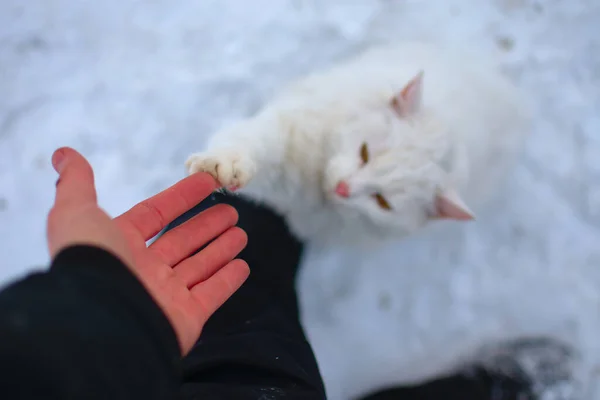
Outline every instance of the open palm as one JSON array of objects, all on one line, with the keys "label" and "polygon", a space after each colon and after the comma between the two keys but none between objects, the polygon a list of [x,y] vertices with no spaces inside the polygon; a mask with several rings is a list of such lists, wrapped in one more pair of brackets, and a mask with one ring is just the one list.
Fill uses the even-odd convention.
[{"label": "open palm", "polygon": [[[206,321],[241,285],[248,276],[248,267],[244,261],[232,259],[246,246],[247,238],[245,232],[234,226],[237,222],[237,212],[229,205],[217,205],[210,208],[176,228],[167,232],[148,247],[145,243],[155,236],[170,222],[197,204],[216,188],[216,181],[209,174],[198,174],[187,177],[168,189],[138,204],[117,218],[112,219],[97,205],[92,170],[86,160],[78,153],[70,149],[61,149],[57,153],[62,151],[60,166],[52,159],[60,175],[55,204],[49,215],[48,236],[50,251],[53,256],[61,249],[73,244],[82,243],[98,245],[118,255],[141,281],[169,319],[178,337],[182,353],[186,354],[196,341]],[[208,243],[206,247],[196,254],[190,255]]]}]

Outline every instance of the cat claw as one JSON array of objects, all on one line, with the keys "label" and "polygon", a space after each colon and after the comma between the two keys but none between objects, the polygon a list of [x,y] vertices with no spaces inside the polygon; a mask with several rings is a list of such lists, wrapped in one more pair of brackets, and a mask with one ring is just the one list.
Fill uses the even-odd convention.
[{"label": "cat claw", "polygon": [[238,152],[232,151],[225,151],[221,152],[192,154],[185,163],[189,174],[200,172],[205,172],[211,174],[219,183],[221,187],[226,188],[231,191],[235,191],[244,186],[251,180],[255,172],[255,165],[249,158],[242,155]]}]

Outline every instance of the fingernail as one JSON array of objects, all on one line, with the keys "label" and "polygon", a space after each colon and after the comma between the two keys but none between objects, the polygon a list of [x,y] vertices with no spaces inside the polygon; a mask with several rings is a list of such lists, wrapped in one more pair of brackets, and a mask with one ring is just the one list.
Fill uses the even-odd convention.
[{"label": "fingernail", "polygon": [[66,159],[63,149],[59,149],[54,152],[54,153],[52,157],[52,164],[56,172],[60,174],[64,166]]}]

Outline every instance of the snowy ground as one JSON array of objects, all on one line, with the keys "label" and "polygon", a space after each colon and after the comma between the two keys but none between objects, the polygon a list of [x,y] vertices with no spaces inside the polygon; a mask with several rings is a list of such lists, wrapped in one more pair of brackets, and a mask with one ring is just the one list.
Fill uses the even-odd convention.
[{"label": "snowy ground", "polygon": [[[589,272],[597,279],[600,266],[600,3],[596,0],[353,0],[207,0],[199,1],[143,0],[1,0],[0,5],[0,252],[3,256],[0,283],[47,263],[44,234],[45,215],[52,201],[55,176],[48,159],[56,146],[71,145],[88,157],[95,169],[100,202],[113,215],[181,178],[185,156],[202,147],[205,135],[226,121],[254,112],[281,83],[375,42],[400,38],[433,38],[465,43],[474,48],[499,49],[512,76],[535,95],[541,107],[541,118],[500,212],[480,219],[477,226],[466,229],[438,253],[451,256],[460,288],[469,288],[470,266],[482,265],[500,270],[507,265],[528,265],[549,273],[557,282],[571,279],[565,271]],[[342,280],[352,274],[335,275],[333,266],[317,271],[308,267],[301,283],[306,327],[314,343],[332,399],[395,380],[390,372],[408,381],[432,370],[388,365],[399,345],[389,335],[403,336],[399,319],[389,317],[399,302],[394,293],[419,279],[390,267],[369,275],[357,268],[353,279]],[[550,307],[573,313],[573,320],[588,320],[587,332],[600,329],[600,321],[592,310],[594,293],[600,286],[589,285],[585,296],[548,286],[566,300],[551,306],[542,301],[533,311]],[[448,318],[433,304],[412,309],[422,326]],[[521,280],[509,294],[514,303],[528,304],[530,287],[536,280]],[[501,313],[508,311],[493,295],[486,304]],[[434,252],[430,244],[415,244],[416,248]],[[491,282],[486,293],[498,292]],[[460,299],[474,295],[457,291]],[[335,310],[335,317],[322,311]]]}]

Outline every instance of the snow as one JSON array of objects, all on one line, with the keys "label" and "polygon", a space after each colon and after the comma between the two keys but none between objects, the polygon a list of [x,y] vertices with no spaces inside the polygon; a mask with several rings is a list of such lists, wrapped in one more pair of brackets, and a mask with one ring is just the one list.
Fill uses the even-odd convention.
[{"label": "snow", "polygon": [[487,0],[346,0],[205,0],[201,1],[135,0],[3,0],[0,4],[0,251],[3,255],[0,282],[7,282],[47,263],[44,220],[53,199],[55,176],[49,162],[52,151],[61,145],[72,145],[88,157],[95,169],[100,203],[114,216],[184,176],[183,162],[189,153],[201,148],[207,134],[224,122],[252,114],[281,84],[376,42],[406,38],[431,38],[464,43],[473,48],[498,50],[509,74],[536,97],[541,114],[525,155],[498,204],[473,224],[437,227],[396,246],[386,248],[370,261],[350,250],[344,254],[309,253],[299,285],[305,325],[314,346],[332,399],[345,398],[382,385],[415,381],[446,371],[484,342],[519,335],[550,334],[577,343],[591,364],[600,363],[600,344],[594,339],[600,331],[600,37],[600,3],[595,0]]}]

